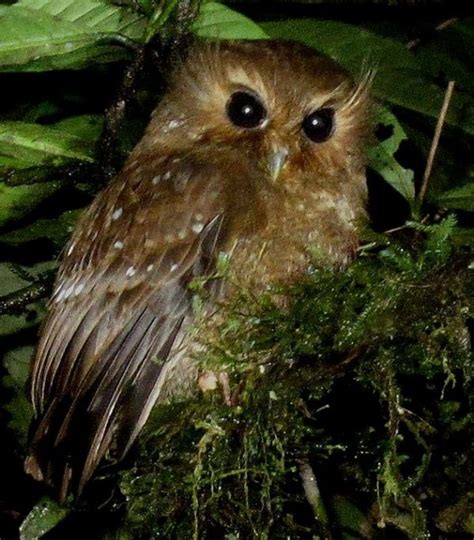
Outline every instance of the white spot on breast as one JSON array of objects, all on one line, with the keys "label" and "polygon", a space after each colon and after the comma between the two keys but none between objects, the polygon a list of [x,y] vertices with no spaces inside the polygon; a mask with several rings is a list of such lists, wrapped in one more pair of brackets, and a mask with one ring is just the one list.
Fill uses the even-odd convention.
[{"label": "white spot on breast", "polygon": [[162,176],[158,175],[154,177],[153,176],[152,183],[153,185],[157,185],[159,182],[161,178],[161,177]]},{"label": "white spot on breast", "polygon": [[153,270],[154,266],[155,265],[151,264],[149,265],[148,265],[146,270],[148,271],[146,272],[151,272]]},{"label": "white spot on breast", "polygon": [[350,206],[345,198],[339,198],[336,202],[335,206],[339,217],[346,222],[350,222],[354,220],[355,216],[354,212]]},{"label": "white spot on breast", "polygon": [[178,264],[174,263],[170,268],[170,272],[175,272],[178,268]]},{"label": "white spot on breast", "polygon": [[199,234],[203,229],[205,224],[197,222],[192,225],[192,230],[197,234]]},{"label": "white spot on breast", "polygon": [[184,230],[179,231],[178,234],[178,238],[182,240],[187,237],[187,231],[183,229]]},{"label": "white spot on breast", "polygon": [[174,129],[178,127],[181,123],[177,120],[171,120],[168,124],[168,128],[170,129]]},{"label": "white spot on breast", "polygon": [[127,277],[131,277],[135,275],[136,273],[136,269],[132,266],[130,266],[127,270],[125,274]]},{"label": "white spot on breast", "polygon": [[195,216],[194,216],[197,221],[202,221],[203,219],[203,215],[200,213],[196,213]]},{"label": "white spot on breast", "polygon": [[116,241],[113,245],[114,248],[117,249],[122,249],[124,246],[123,242],[118,240],[119,241]]},{"label": "white spot on breast", "polygon": [[313,193],[312,192],[311,197],[318,201],[318,209],[323,210],[331,209],[335,207],[335,204],[334,197],[332,196],[328,193],[324,191],[317,193]]},{"label": "white spot on breast", "polygon": [[72,243],[69,247],[68,251],[67,252],[67,256],[71,255],[74,249],[75,245],[75,243]]},{"label": "white spot on breast", "polygon": [[123,211],[122,208],[117,208],[112,214],[112,220],[114,221],[118,219],[122,216]]},{"label": "white spot on breast", "polygon": [[171,176],[171,172],[169,171],[168,171],[163,175],[163,179],[165,180],[169,180]]}]

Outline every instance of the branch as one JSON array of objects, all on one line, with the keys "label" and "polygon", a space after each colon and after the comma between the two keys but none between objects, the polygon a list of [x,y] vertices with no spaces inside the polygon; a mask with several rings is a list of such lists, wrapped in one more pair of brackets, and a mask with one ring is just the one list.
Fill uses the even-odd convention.
[{"label": "branch", "polygon": [[54,272],[48,271],[40,275],[39,275],[35,282],[19,290],[1,297],[0,298],[0,315],[19,315],[25,312],[27,306],[32,303],[40,299],[47,297],[51,289],[54,278]]}]

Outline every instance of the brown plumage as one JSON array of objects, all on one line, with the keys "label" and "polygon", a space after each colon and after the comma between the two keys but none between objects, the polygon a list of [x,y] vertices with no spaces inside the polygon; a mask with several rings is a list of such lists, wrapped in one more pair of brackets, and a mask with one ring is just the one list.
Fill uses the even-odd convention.
[{"label": "brown plumage", "polygon": [[335,62],[295,43],[263,41],[197,44],[171,79],[168,92],[155,111],[146,132],[122,170],[83,215],[65,251],[32,369],[31,394],[38,421],[25,469],[36,478],[54,486],[62,502],[69,493],[79,494],[107,451],[116,461],[122,458],[142,428],[154,404],[177,389],[194,385],[197,371],[190,354],[192,346],[187,331],[193,320],[189,282],[195,277],[212,273],[219,252],[230,253],[231,270],[244,285],[259,289],[270,282],[290,280],[306,270],[315,251],[336,266],[342,266],[353,256],[357,243],[357,222],[364,217],[365,197],[364,150],[368,121],[367,81],[357,85]]}]

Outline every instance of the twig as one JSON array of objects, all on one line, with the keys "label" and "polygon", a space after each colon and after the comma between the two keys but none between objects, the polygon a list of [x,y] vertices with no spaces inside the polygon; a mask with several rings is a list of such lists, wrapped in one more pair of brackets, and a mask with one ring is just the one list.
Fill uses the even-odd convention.
[{"label": "twig", "polygon": [[300,477],[301,477],[306,498],[313,510],[314,515],[321,529],[321,533],[324,539],[325,540],[332,540],[332,535],[329,526],[329,521],[326,510],[323,503],[315,475],[311,467],[307,461],[301,461],[299,467]]},{"label": "twig", "polygon": [[455,81],[449,81],[440,113],[438,119],[434,135],[429,153],[421,187],[418,197],[419,204],[421,205],[427,190],[429,180],[432,170],[434,160],[439,143],[440,137],[447,113],[453,92]]},{"label": "twig", "polygon": [[38,300],[47,296],[50,288],[48,285],[43,283],[44,284],[34,284],[26,287],[20,290],[0,298],[0,315],[19,315],[23,313],[28,305]]},{"label": "twig", "polygon": [[[37,275],[33,283],[21,289],[3,296],[0,296],[0,315],[19,315],[25,312],[28,305],[48,296],[53,285],[55,272],[48,270]],[[26,279],[25,275],[22,279]]]}]

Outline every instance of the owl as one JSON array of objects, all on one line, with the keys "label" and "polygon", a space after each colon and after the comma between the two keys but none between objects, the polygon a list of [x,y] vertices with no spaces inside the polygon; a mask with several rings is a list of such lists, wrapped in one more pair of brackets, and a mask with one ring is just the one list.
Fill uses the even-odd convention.
[{"label": "owl", "polygon": [[[37,419],[24,469],[36,479],[52,485],[60,502],[81,492],[104,457],[117,462],[124,457],[139,434],[155,404],[195,385],[200,371],[193,358],[192,326],[195,322],[190,284],[194,279],[213,275],[220,254],[228,256],[230,270],[241,285],[258,292],[272,283],[288,283],[307,272],[316,254],[326,264],[342,267],[353,257],[358,243],[358,226],[365,215],[366,190],[364,149],[370,129],[370,103],[367,80],[358,84],[334,61],[299,43],[270,41],[198,42],[170,77],[167,91],[155,111],[143,136],[119,173],[83,214],[66,248],[31,371],[31,397]],[[224,281],[211,293],[208,312],[216,301],[232,294]]]}]

